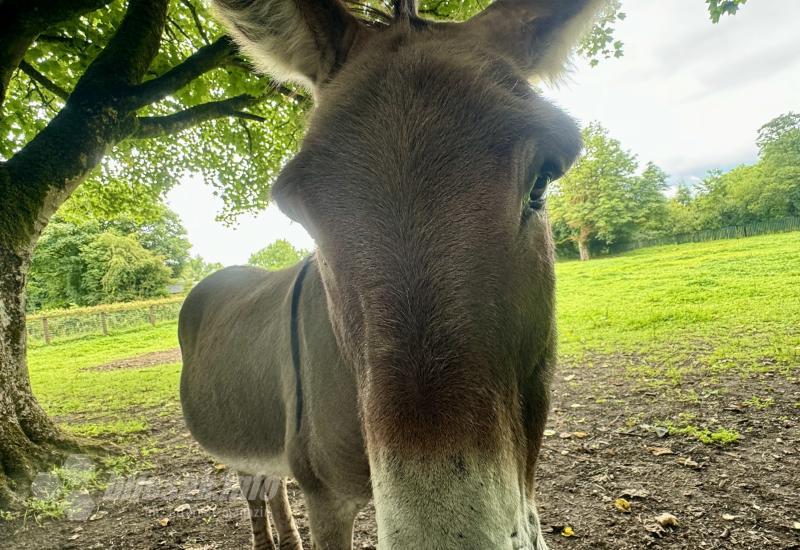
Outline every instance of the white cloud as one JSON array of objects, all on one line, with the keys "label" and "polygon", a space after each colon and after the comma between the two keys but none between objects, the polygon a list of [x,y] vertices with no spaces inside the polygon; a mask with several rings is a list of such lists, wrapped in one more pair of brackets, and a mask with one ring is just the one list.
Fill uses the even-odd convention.
[{"label": "white cloud", "polygon": [[718,25],[711,24],[701,0],[675,0],[660,2],[630,0],[623,5],[628,17],[619,25],[617,36],[625,42],[625,55],[622,59],[604,61],[595,69],[579,61],[569,83],[545,93],[583,122],[598,120],[626,147],[637,153],[642,161],[652,160],[677,179],[699,176],[712,167],[727,168],[756,159],[755,136],[760,126],[781,113],[800,109],[800,38],[795,22],[800,19],[800,3],[795,0],[773,0],[747,3],[735,17],[724,17]]}]

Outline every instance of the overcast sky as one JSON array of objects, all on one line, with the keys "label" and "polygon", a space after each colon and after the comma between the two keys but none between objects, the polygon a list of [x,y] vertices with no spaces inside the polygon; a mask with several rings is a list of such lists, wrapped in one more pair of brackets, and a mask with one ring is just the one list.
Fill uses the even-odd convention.
[{"label": "overcast sky", "polygon": [[[726,17],[716,26],[709,21],[704,0],[622,0],[627,18],[618,25],[616,37],[625,42],[625,55],[622,59],[605,61],[595,68],[578,59],[569,77],[557,87],[545,88],[545,94],[582,123],[598,120],[628,149],[637,154],[642,164],[652,160],[672,176],[673,183],[684,180],[692,184],[713,168],[728,169],[742,163],[752,163],[756,157],[755,139],[758,128],[773,117],[791,110],[800,112],[800,0],[750,0],[735,17]],[[182,217],[195,253],[230,266],[246,262],[252,252],[281,237],[298,246],[312,249],[313,243],[301,227],[288,221],[273,205],[260,215],[243,217],[235,230],[214,221],[215,214],[221,210],[221,203],[201,181],[189,177],[168,194],[168,203]]]}]

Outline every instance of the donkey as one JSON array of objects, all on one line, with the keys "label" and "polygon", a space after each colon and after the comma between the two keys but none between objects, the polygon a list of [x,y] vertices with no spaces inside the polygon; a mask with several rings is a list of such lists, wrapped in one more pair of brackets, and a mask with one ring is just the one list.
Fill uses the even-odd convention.
[{"label": "donkey", "polygon": [[[442,23],[421,19],[410,0],[400,0],[382,23],[364,23],[336,0],[215,0],[216,11],[231,34],[262,71],[308,86],[317,102],[301,149],[273,185],[273,198],[285,214],[305,227],[318,244],[314,255],[295,267],[273,273],[245,267],[227,268],[202,281],[190,294],[180,314],[179,334],[184,363],[181,382],[182,408],[191,433],[206,450],[240,472],[256,476],[294,477],[303,491],[315,548],[351,549],[354,517],[372,497],[381,549],[546,549],[534,503],[534,470],[546,419],[555,348],[553,245],[544,206],[546,186],[569,168],[583,147],[576,123],[536,93],[527,80],[558,77],[571,49],[603,5],[601,0],[499,0],[465,23]],[[301,548],[282,485],[280,497],[271,501],[282,547]],[[273,542],[263,524],[263,496],[250,497],[256,548],[270,548]]]}]

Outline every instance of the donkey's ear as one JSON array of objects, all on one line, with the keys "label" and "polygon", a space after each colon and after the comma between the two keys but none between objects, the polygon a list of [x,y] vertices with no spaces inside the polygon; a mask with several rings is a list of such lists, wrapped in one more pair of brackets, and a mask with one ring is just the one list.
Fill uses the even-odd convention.
[{"label": "donkey's ear", "polygon": [[312,88],[329,79],[344,62],[362,27],[356,18],[337,0],[213,0],[214,10],[228,31],[249,56],[258,69],[279,79],[295,81]]},{"label": "donkey's ear", "polygon": [[607,4],[607,0],[496,0],[491,6],[464,24],[470,34],[513,63],[528,79],[535,76],[548,80],[556,79],[564,70],[568,57],[582,36],[590,27],[599,11]]}]

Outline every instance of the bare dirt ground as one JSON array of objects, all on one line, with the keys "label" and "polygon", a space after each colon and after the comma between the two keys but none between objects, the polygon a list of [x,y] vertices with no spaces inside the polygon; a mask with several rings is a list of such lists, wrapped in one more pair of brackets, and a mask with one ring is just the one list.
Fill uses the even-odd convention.
[{"label": "bare dirt ground", "polygon": [[[537,475],[539,508],[546,539],[552,548],[593,549],[663,548],[668,549],[800,549],[800,420],[800,385],[793,375],[776,373],[685,376],[679,384],[662,384],[625,374],[630,357],[617,356],[560,366],[553,388],[553,408]],[[135,479],[115,498],[92,495],[91,519],[47,521],[38,526],[32,519],[0,522],[0,547],[25,550],[94,548],[199,549],[247,548],[250,538],[244,503],[237,497],[231,472],[217,464],[193,443],[178,413],[164,415],[152,410],[150,440],[161,450],[150,457],[153,467]],[[678,429],[688,425],[739,432],[741,440],[725,445],[705,444],[685,434],[667,433],[670,425]],[[355,548],[375,548],[374,512],[370,506],[361,513],[355,527]],[[308,527],[302,497],[296,485],[290,485],[290,496],[301,533],[310,548]],[[677,518],[678,526],[662,528],[653,519],[666,511]]]},{"label": "bare dirt ground", "polygon": [[181,361],[181,353],[179,348],[173,350],[153,352],[132,357],[118,360],[101,365],[92,367],[86,370],[99,371],[105,371],[121,369],[129,369],[142,368],[160,365],[168,363],[175,363]]}]

